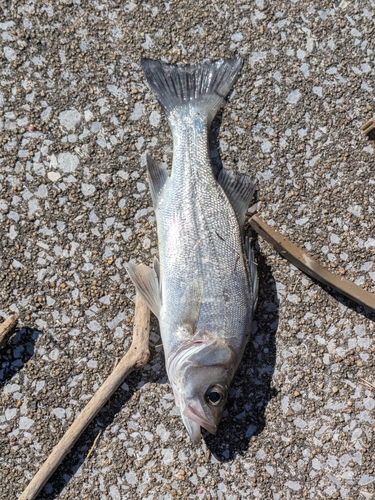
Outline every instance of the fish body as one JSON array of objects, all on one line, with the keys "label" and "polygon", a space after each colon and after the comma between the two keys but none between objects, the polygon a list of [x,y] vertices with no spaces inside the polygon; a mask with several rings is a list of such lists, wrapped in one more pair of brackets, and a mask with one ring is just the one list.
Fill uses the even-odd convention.
[{"label": "fish body", "polygon": [[242,60],[223,60],[182,67],[145,59],[142,64],[148,82],[165,111],[173,136],[173,160],[171,176],[148,156],[148,176],[156,215],[159,247],[159,261],[155,261],[154,270],[144,266],[128,265],[128,272],[138,290],[158,317],[165,354],[167,371],[182,418],[194,443],[199,442],[202,427],[215,434],[226,401],[229,385],[241,359],[248,339],[257,296],[257,273],[251,249],[244,241],[242,227],[245,213],[254,191],[255,181],[245,176],[239,176],[223,171],[215,179],[209,155],[208,136],[212,120],[230,89],[242,64]]}]

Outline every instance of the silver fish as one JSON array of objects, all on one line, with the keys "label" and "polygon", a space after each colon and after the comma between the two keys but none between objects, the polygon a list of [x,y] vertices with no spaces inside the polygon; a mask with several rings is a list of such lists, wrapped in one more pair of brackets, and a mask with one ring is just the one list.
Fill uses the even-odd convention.
[{"label": "silver fish", "polygon": [[250,245],[244,240],[242,229],[246,211],[255,190],[255,181],[251,178],[222,170],[217,179],[213,173],[208,146],[208,135],[212,121],[232,86],[242,65],[242,59],[227,59],[186,66],[176,66],[143,58],[141,62],[148,83],[165,111],[173,137],[173,162],[171,175],[161,166],[148,157],[147,163],[148,177],[157,223],[160,263],[156,258],[153,268],[143,265],[127,264],[128,273],[136,288],[159,320],[166,361],[167,372],[182,419],[194,443],[200,443],[201,427],[212,433],[216,432],[227,398],[229,385],[240,362],[250,334],[251,323],[257,300],[258,285],[257,268]]}]

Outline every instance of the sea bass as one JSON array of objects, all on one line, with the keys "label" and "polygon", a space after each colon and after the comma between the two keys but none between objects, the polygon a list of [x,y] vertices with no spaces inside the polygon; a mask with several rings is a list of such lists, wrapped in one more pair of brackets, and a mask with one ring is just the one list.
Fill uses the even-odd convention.
[{"label": "sea bass", "polygon": [[168,375],[181,416],[193,442],[200,443],[201,427],[212,433],[216,432],[227,398],[229,386],[241,359],[250,334],[251,321],[256,307],[258,286],[257,268],[252,251],[242,232],[245,214],[255,190],[255,180],[223,170],[215,177],[209,155],[208,136],[212,121],[230,90],[242,65],[242,59],[227,59],[186,66],[177,66],[143,58],[141,63],[148,83],[164,110],[173,136],[173,162],[171,174],[148,156],[147,163],[148,180],[156,216],[159,248],[159,260],[155,259],[153,268],[143,265],[127,264],[127,271],[137,290],[159,321]]}]

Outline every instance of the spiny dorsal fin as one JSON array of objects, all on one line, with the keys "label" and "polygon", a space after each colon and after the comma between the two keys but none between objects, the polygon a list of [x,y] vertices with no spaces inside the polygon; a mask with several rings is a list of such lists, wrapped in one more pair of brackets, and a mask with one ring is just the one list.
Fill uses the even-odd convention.
[{"label": "spiny dorsal fin", "polygon": [[161,193],[168,178],[169,178],[167,170],[161,165],[155,162],[151,156],[148,154],[146,155],[147,167],[147,171],[150,189],[151,195],[153,202],[154,208],[158,207],[157,206],[158,199]]},{"label": "spiny dorsal fin", "polygon": [[194,279],[189,285],[186,290],[183,297],[182,304],[182,310],[180,322],[181,327],[185,327],[193,333],[194,333],[197,324],[201,306],[203,293],[203,279]]},{"label": "spiny dorsal fin", "polygon": [[222,169],[219,174],[218,179],[219,184],[221,185],[232,205],[241,226],[243,225],[245,219],[245,215],[255,191],[257,182],[256,179],[251,178],[243,174],[236,174],[230,171],[226,171]]},{"label": "spiny dorsal fin", "polygon": [[125,266],[129,276],[134,284],[137,291],[142,297],[151,311],[158,317],[160,316],[161,302],[161,295],[159,283],[156,271],[143,264],[137,265],[129,262]]}]

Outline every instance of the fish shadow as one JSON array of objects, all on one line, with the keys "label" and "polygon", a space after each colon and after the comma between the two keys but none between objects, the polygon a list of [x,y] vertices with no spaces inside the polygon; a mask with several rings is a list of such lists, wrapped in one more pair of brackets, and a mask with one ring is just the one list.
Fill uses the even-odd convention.
[{"label": "fish shadow", "polygon": [[15,374],[20,371],[33,355],[35,350],[35,344],[37,340],[42,334],[42,332],[32,327],[25,326],[16,331],[16,332],[8,342],[7,346],[0,350],[0,388],[4,386]]},{"label": "fish shadow", "polygon": [[81,468],[83,464],[88,464],[91,454],[95,453],[96,449],[100,447],[100,442],[103,437],[104,431],[108,432],[108,430],[115,418],[123,409],[128,401],[133,397],[137,397],[137,389],[142,379],[142,371],[135,371],[126,378],[126,385],[128,386],[126,392],[119,387],[114,394],[98,413],[84,431],[55,471],[50,477],[45,485],[36,497],[36,500],[53,500],[64,494],[64,490],[73,477],[81,475]]},{"label": "fish shadow", "polygon": [[[137,399],[140,387],[146,382],[165,382],[167,381],[164,363],[160,373],[156,373],[152,370],[147,372],[147,379],[145,382],[145,370],[135,370],[127,376],[125,381],[115,392],[93,419],[74,444],[66,456],[51,476],[36,498],[36,500],[54,500],[64,493],[65,489],[73,477],[79,477],[82,472],[82,467],[85,463],[89,468],[90,455],[95,454],[100,445],[100,441],[104,437],[104,432],[108,432],[117,415],[123,411],[130,399]],[[158,320],[151,314],[150,332],[159,333]],[[150,359],[157,353],[150,343]]]},{"label": "fish shadow", "polygon": [[207,446],[216,459],[222,462],[230,462],[238,455],[243,453],[248,449],[250,441],[262,432],[266,424],[265,412],[269,401],[277,395],[277,391],[272,385],[272,377],[274,372],[276,359],[276,343],[275,339],[279,320],[279,300],[277,295],[276,284],[271,272],[271,268],[267,265],[264,257],[258,251],[257,256],[259,279],[259,294],[257,310],[252,325],[252,334],[239,368],[231,385],[226,409],[216,435],[205,434],[204,438]]}]

